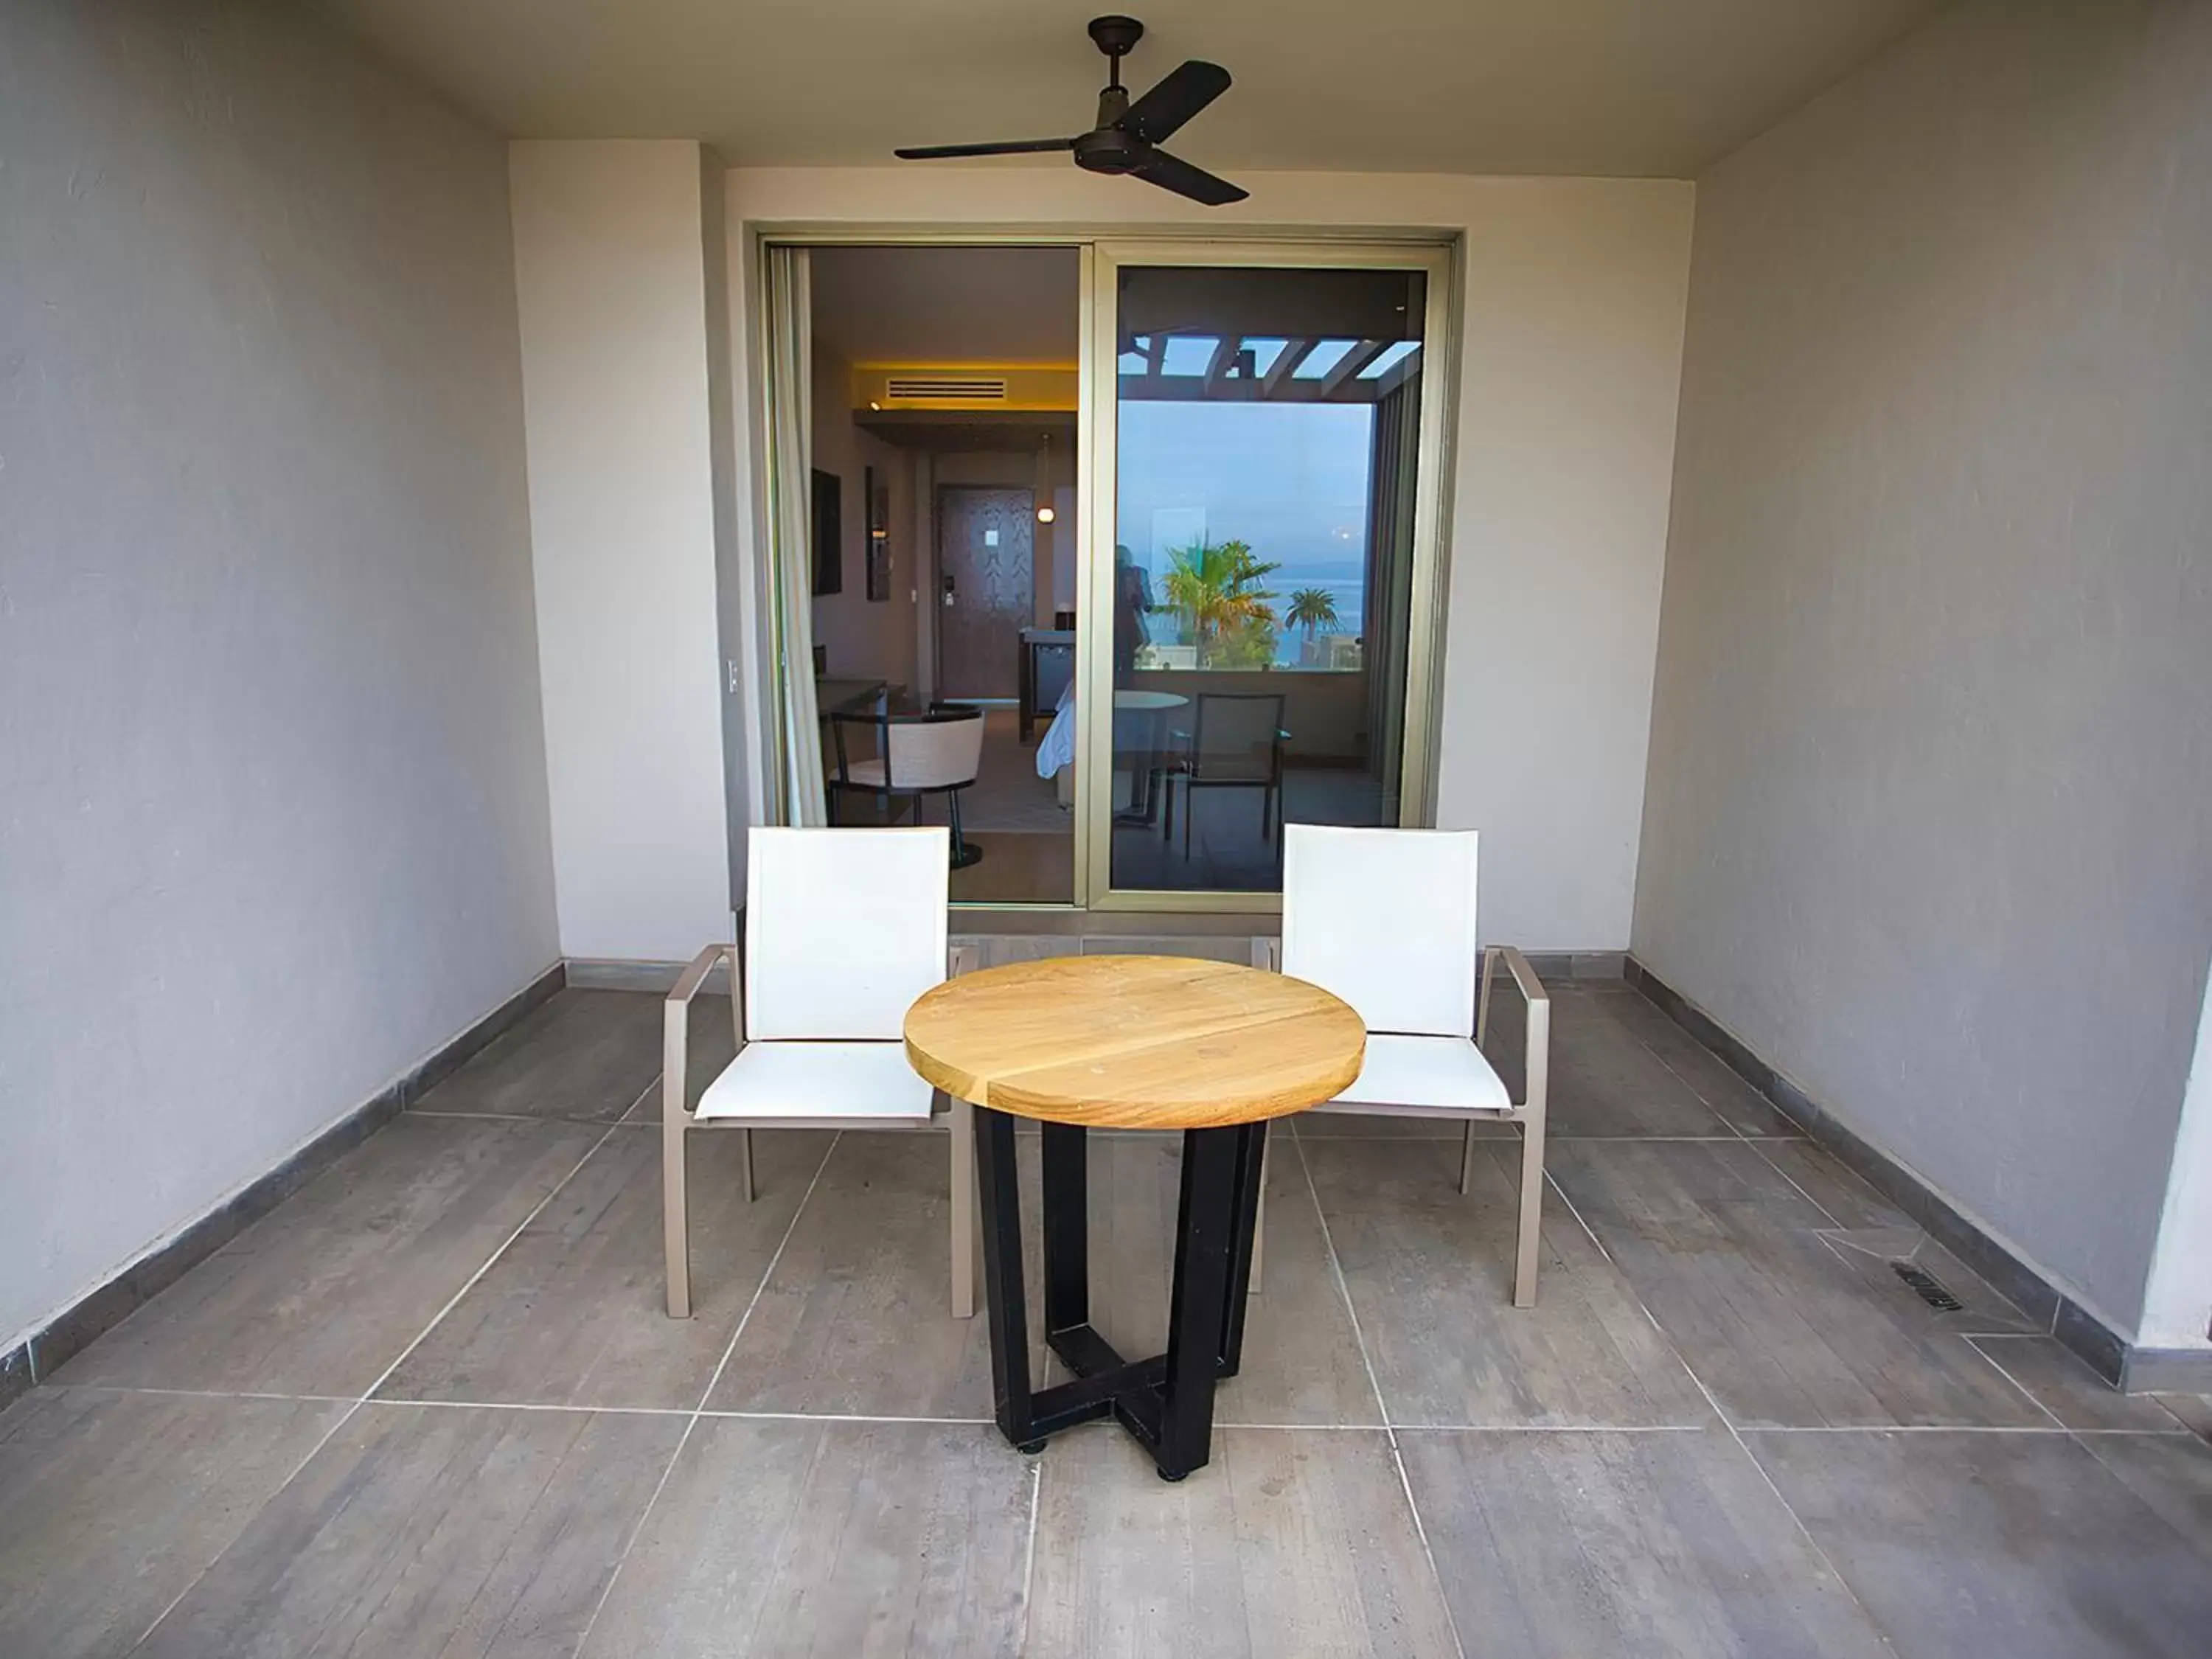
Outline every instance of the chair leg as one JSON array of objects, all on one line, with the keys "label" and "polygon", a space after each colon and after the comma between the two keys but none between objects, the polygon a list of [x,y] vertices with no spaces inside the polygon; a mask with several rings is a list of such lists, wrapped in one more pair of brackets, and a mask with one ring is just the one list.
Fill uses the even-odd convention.
[{"label": "chair leg", "polygon": [[741,1131],[741,1177],[746,1201],[751,1204],[757,1197],[755,1173],[753,1132],[748,1128]]},{"label": "chair leg", "polygon": [[1518,1229],[1513,1293],[1513,1306],[1524,1309],[1534,1306],[1540,1238],[1540,1216],[1544,1187],[1545,1119],[1540,1112],[1523,1121],[1523,1143],[1519,1197]]},{"label": "chair leg", "polygon": [[1459,1181],[1459,1190],[1462,1196],[1470,1192],[1473,1164],[1475,1153],[1475,1137],[1473,1120],[1468,1120],[1464,1131],[1462,1163]]},{"label": "chair leg", "polygon": [[682,1084],[664,1079],[664,1138],[663,1163],[666,1311],[671,1318],[689,1319],[691,1311],[688,1232],[688,1184],[685,1155],[687,1127],[682,1110]]},{"label": "chair leg", "polygon": [[954,1098],[950,1101],[951,1128],[951,1297],[953,1317],[964,1320],[974,1317],[976,1275],[976,1249],[980,1231],[980,1214],[975,1188],[976,1171],[973,1106],[964,1100]]}]

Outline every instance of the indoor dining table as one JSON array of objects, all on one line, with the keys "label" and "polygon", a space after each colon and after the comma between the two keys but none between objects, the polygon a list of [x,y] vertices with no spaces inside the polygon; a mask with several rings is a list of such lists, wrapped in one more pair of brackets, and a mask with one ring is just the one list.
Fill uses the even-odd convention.
[{"label": "indoor dining table", "polygon": [[[1359,1076],[1365,1043],[1362,1021],[1345,1002],[1305,981],[1220,962],[1163,956],[1073,956],[1013,963],[946,981],[915,1002],[903,1024],[908,1063],[933,1085],[975,1107],[975,1145],[996,1422],[1010,1443],[1033,1454],[1056,1431],[1111,1414],[1151,1453],[1163,1478],[1178,1481],[1209,1460],[1215,1382],[1235,1375],[1240,1361],[1267,1123],[1337,1096]],[[1180,1130],[1184,1137],[1168,1342],[1162,1354],[1133,1361],[1119,1353],[1089,1322],[1086,1133],[1091,1128]],[[1044,1337],[1072,1377],[1041,1390],[1031,1388],[1014,1134],[1016,1116],[1041,1122]]]}]

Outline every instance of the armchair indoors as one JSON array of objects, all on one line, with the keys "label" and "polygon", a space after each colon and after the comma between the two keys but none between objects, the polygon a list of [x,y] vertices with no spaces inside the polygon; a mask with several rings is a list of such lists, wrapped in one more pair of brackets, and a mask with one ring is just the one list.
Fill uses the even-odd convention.
[{"label": "armchair indoors", "polygon": [[[937,702],[926,713],[893,713],[882,697],[871,712],[839,712],[830,715],[835,769],[829,781],[829,805],[832,823],[838,822],[840,799],[860,793],[875,798],[886,815],[895,799],[913,799],[918,823],[921,796],[945,793],[951,828],[951,867],[965,868],[981,860],[982,850],[966,842],[961,829],[959,792],[976,781],[985,732],[985,710],[972,705]],[[874,732],[874,755],[856,760],[848,755],[848,734],[865,729]]]},{"label": "armchair indoors", "polygon": [[[755,828],[750,833],[743,946],[710,945],[687,967],[665,1003],[663,1086],[665,1218],[668,1314],[688,1318],[690,1306],[686,1138],[693,1129],[733,1128],[746,1135],[741,1166],[748,1200],[754,1197],[750,1133],[754,1128],[912,1129],[933,1127],[938,1096],[907,1064],[902,1034],[906,1010],[924,992],[973,963],[948,958],[948,840],[941,827],[836,830]],[[976,1215],[972,1107],[950,1100],[951,1271],[953,1313],[963,1319],[974,1314]],[[691,1002],[716,964],[728,964],[737,1056],[702,1091],[695,1107],[687,1098],[687,1052]]]}]

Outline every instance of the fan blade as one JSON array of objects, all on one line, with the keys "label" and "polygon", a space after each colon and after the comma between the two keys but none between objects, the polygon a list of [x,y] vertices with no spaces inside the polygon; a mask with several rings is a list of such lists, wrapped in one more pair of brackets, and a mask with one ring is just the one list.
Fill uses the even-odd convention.
[{"label": "fan blade", "polygon": [[1134,176],[1206,205],[1224,205],[1248,198],[1249,191],[1163,151],[1155,150],[1143,164],[1133,171]]},{"label": "fan blade", "polygon": [[1232,80],[1228,71],[1218,65],[1198,60],[1184,62],[1130,106],[1121,124],[1124,130],[1148,143],[1163,142],[1230,88]]},{"label": "fan blade", "polygon": [[906,160],[930,160],[1016,154],[1070,151],[1078,141],[1073,137],[900,149],[894,151],[896,158]]}]

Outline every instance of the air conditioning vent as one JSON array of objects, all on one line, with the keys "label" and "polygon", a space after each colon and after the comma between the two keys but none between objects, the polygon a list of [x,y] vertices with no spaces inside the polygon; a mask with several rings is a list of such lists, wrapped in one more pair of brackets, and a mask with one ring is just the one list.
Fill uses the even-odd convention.
[{"label": "air conditioning vent", "polygon": [[890,400],[923,400],[984,404],[1006,402],[1008,382],[1003,376],[961,377],[941,375],[893,375],[887,378],[886,393]]}]

